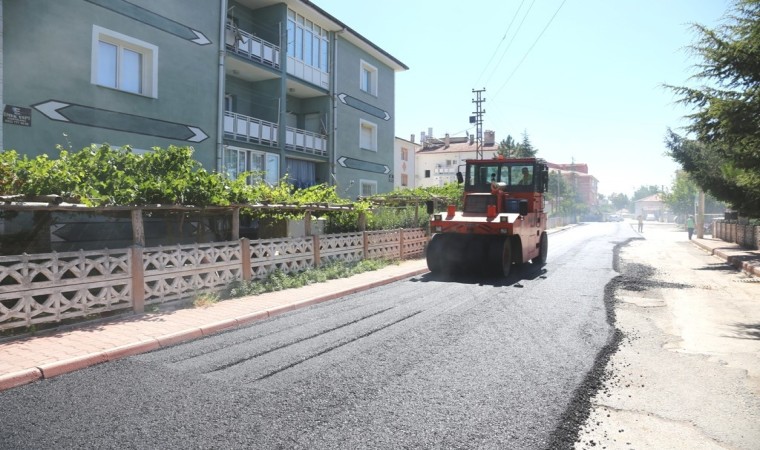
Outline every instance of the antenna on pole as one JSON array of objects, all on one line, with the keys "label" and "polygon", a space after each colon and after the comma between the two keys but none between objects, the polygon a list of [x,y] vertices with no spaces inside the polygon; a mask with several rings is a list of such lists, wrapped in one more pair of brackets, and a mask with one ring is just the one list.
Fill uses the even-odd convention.
[{"label": "antenna on pole", "polygon": [[482,108],[482,104],[487,100],[480,95],[487,90],[484,88],[480,90],[473,89],[472,91],[477,97],[471,101],[476,104],[476,111],[473,112],[474,116],[470,116],[470,124],[474,123],[476,126],[476,133],[475,137],[476,141],[476,159],[483,159],[483,132],[482,128],[483,120],[483,116],[486,111]]}]

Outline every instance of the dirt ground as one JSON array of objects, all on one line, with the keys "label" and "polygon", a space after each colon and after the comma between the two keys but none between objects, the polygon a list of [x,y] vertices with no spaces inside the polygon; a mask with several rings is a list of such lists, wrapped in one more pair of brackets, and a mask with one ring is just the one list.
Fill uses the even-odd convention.
[{"label": "dirt ground", "polygon": [[575,449],[760,449],[760,280],[740,273],[720,259],[709,254],[688,240],[686,232],[671,224],[647,224],[640,239],[634,240],[620,250],[619,268],[621,272],[615,306],[616,327],[624,334],[623,341],[607,366],[603,386],[592,401],[592,411],[580,434]]}]

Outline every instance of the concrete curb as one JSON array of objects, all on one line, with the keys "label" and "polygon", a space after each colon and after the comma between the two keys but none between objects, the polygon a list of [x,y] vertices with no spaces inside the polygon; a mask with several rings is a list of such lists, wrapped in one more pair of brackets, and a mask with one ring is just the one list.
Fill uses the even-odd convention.
[{"label": "concrete curb", "polygon": [[43,378],[42,371],[38,368],[32,368],[1,375],[0,376],[0,391],[2,391],[16,387],[34,382]]},{"label": "concrete curb", "polygon": [[260,311],[245,314],[235,318],[221,320],[199,327],[193,327],[154,338],[115,347],[98,352],[79,356],[46,364],[0,376],[0,391],[79,370],[98,364],[163,348],[247,325],[280,314],[367,290],[426,273],[428,269],[416,269],[408,272],[358,286],[348,288]]},{"label": "concrete curb", "polygon": [[734,255],[731,255],[720,249],[716,248],[714,249],[698,241],[692,241],[698,246],[712,255],[719,257],[734,267],[738,270],[743,271],[751,275],[760,276],[760,265],[755,265],[745,261],[743,261],[738,257]]}]

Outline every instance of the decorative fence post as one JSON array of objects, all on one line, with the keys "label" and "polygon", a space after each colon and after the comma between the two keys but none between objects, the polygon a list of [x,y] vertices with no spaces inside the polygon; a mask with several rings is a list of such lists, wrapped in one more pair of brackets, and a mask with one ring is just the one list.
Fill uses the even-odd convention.
[{"label": "decorative fence post", "polygon": [[363,258],[361,259],[369,259],[369,238],[367,230],[362,232],[363,238]]},{"label": "decorative fence post", "polygon": [[319,268],[321,264],[320,246],[320,242],[319,235],[314,235],[312,236],[313,242],[313,248],[314,268]]},{"label": "decorative fence post", "polygon": [[404,258],[404,230],[402,227],[399,231],[399,259],[403,260]]},{"label": "decorative fence post", "polygon": [[135,244],[131,249],[131,267],[132,275],[131,279],[133,311],[136,313],[143,313],[145,304],[144,268],[143,265],[143,247]]},{"label": "decorative fence post", "polygon": [[239,240],[239,244],[241,247],[241,254],[242,276],[242,281],[250,281],[252,277],[251,262],[251,257],[250,240],[247,238],[243,238]]}]

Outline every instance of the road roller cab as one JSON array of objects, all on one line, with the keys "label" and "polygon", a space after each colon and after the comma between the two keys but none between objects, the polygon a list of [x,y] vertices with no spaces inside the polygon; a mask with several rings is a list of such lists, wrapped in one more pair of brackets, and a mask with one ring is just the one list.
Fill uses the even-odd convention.
[{"label": "road roller cab", "polygon": [[444,272],[450,273],[462,270],[475,270],[508,275],[514,263],[524,263],[545,264],[549,242],[546,233],[546,215],[544,211],[544,197],[548,184],[548,167],[544,160],[533,158],[508,159],[499,157],[493,159],[467,160],[464,173],[457,172],[458,181],[464,184],[464,208],[459,212],[454,205],[448,205],[446,212],[434,213],[430,225],[432,236],[426,250],[428,269],[434,273]]}]

